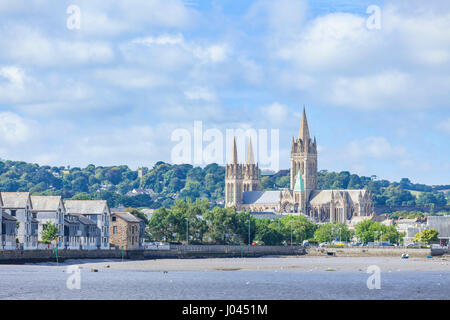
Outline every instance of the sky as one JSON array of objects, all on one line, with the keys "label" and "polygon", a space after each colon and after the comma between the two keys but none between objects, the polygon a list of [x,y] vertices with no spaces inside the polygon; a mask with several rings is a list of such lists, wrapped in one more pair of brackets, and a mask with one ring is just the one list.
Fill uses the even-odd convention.
[{"label": "sky", "polygon": [[[120,165],[152,167],[159,160],[173,163],[173,151],[178,142],[172,138],[177,129],[194,133],[194,122],[201,122],[203,130],[216,130],[225,136],[228,129],[279,130],[279,169],[289,168],[291,140],[298,133],[302,109],[305,105],[311,135],[318,139],[318,170],[344,171],[396,181],[406,176],[415,183],[450,184],[450,1],[397,0],[393,1],[295,0],[184,0],[0,0],[0,158],[55,166]],[[227,138],[223,144],[224,154],[229,153],[231,140]],[[376,18],[370,6],[380,8]],[[238,156],[242,162],[246,155],[241,151]]]}]

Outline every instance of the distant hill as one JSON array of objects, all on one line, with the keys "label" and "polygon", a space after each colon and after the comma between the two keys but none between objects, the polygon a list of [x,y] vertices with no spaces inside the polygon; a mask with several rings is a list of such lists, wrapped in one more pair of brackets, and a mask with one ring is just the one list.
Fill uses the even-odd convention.
[{"label": "distant hill", "polygon": [[[203,168],[187,164],[173,165],[159,161],[151,168],[141,168],[141,170],[132,170],[125,165],[107,167],[90,165],[84,168],[70,167],[41,166],[21,161],[7,161],[0,161],[0,191],[25,191],[33,194],[52,195],[60,195],[65,198],[82,199],[106,199],[112,208],[121,205],[128,207],[147,207],[154,208],[171,206],[177,198],[206,198],[216,204],[223,204],[225,167],[214,164],[210,164]],[[373,192],[375,205],[401,206],[406,205],[429,205],[433,204],[439,206],[450,204],[450,195],[442,190],[450,190],[450,185],[438,186],[432,186],[411,183],[409,179],[404,178],[399,182],[392,182],[358,175],[345,171],[339,173],[322,170],[318,174],[318,189],[350,189],[365,188]],[[268,190],[289,187],[289,170],[281,170],[275,174],[261,176],[261,185],[264,190]]]}]

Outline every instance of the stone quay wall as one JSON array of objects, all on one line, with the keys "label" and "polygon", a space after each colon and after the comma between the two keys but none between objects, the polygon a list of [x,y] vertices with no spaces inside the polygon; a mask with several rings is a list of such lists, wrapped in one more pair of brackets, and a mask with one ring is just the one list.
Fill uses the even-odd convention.
[{"label": "stone quay wall", "polygon": [[[59,263],[69,259],[131,259],[135,260],[150,259],[165,259],[172,258],[176,259],[189,258],[239,257],[259,257],[267,255],[303,255],[307,251],[301,246],[284,247],[286,246],[243,246],[209,245],[171,245],[169,250],[131,250],[127,251],[117,250],[58,250],[57,254]],[[56,253],[52,250],[9,250],[5,251],[0,251],[0,264],[14,264],[44,262],[56,262]]]},{"label": "stone quay wall", "polygon": [[401,257],[402,253],[407,253],[411,257],[425,257],[430,256],[441,255],[444,253],[442,250],[409,248],[401,247],[375,248],[372,247],[368,248],[360,248],[313,248],[307,249],[307,255],[312,256],[322,256],[329,255],[345,257],[355,257],[374,256],[397,257]]}]

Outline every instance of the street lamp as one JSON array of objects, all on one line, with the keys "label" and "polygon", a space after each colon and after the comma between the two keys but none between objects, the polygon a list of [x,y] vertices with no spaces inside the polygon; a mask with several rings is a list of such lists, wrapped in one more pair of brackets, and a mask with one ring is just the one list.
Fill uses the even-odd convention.
[{"label": "street lamp", "polygon": [[188,246],[189,238],[189,222],[187,217],[186,219],[186,243]]},{"label": "street lamp", "polygon": [[250,218],[248,221],[248,244],[250,247]]},{"label": "street lamp", "polygon": [[292,222],[291,220],[290,224],[291,228],[291,245],[292,247],[293,237]]}]

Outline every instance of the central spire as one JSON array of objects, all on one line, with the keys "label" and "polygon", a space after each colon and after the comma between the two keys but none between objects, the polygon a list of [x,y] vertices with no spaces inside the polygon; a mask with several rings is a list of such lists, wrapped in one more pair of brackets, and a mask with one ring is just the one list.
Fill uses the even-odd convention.
[{"label": "central spire", "polygon": [[299,134],[298,138],[303,140],[307,144],[310,138],[308,125],[306,116],[305,105],[303,108],[303,112],[301,120],[300,131],[299,129]]},{"label": "central spire", "polygon": [[248,147],[247,158],[247,164],[255,164],[253,149],[252,144],[252,140],[250,136],[250,138]]}]

